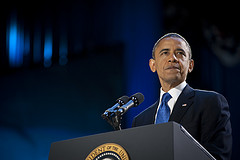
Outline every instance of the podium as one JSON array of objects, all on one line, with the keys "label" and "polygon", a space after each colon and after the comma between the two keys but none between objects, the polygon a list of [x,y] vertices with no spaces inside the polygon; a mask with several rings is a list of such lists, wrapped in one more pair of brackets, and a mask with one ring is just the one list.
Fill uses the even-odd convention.
[{"label": "podium", "polygon": [[[49,155],[49,160],[93,160],[118,159],[125,160],[129,159],[134,160],[148,160],[152,159],[167,160],[214,160],[215,158],[192,137],[182,126],[174,122],[169,122],[167,123],[154,125],[150,125],[138,127],[117,131],[116,131],[83,137],[67,140],[52,143]],[[111,157],[109,158],[103,158],[105,157]]]}]

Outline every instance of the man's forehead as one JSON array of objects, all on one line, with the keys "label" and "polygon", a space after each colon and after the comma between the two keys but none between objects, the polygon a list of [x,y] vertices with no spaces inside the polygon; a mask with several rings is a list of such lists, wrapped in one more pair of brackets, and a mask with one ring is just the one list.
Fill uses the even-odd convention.
[{"label": "man's forehead", "polygon": [[185,50],[186,49],[188,49],[187,45],[184,40],[180,39],[182,38],[174,37],[167,37],[163,39],[159,42],[159,43],[157,47],[157,48],[161,48],[162,49],[166,47],[170,47],[175,46],[179,48],[181,48]]}]

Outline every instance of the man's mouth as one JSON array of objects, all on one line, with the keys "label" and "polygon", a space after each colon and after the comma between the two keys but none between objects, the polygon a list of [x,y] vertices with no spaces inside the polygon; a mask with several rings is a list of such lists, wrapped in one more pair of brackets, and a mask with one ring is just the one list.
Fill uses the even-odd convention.
[{"label": "man's mouth", "polygon": [[165,70],[180,70],[180,67],[178,66],[168,66],[168,68],[167,66]]}]

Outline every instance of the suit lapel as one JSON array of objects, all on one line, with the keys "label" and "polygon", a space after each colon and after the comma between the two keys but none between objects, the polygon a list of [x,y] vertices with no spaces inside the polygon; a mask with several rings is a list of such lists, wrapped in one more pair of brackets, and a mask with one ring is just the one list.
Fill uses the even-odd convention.
[{"label": "suit lapel", "polygon": [[151,109],[151,111],[152,112],[149,114],[154,116],[150,116],[148,117],[152,119],[150,119],[152,125],[153,124],[155,123],[155,116],[158,108],[159,102],[159,98],[154,104]]},{"label": "suit lapel", "polygon": [[195,94],[193,89],[188,85],[187,85],[182,92],[178,98],[178,99],[174,107],[171,115],[169,121],[174,121],[178,123],[180,123],[181,120],[186,112],[192,104],[193,102],[193,98]]}]

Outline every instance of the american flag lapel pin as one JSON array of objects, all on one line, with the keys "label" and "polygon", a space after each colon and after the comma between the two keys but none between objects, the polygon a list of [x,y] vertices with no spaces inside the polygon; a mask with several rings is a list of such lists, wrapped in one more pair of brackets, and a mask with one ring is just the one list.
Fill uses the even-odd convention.
[{"label": "american flag lapel pin", "polygon": [[182,107],[186,107],[187,106],[186,102],[185,104],[182,104]]}]

